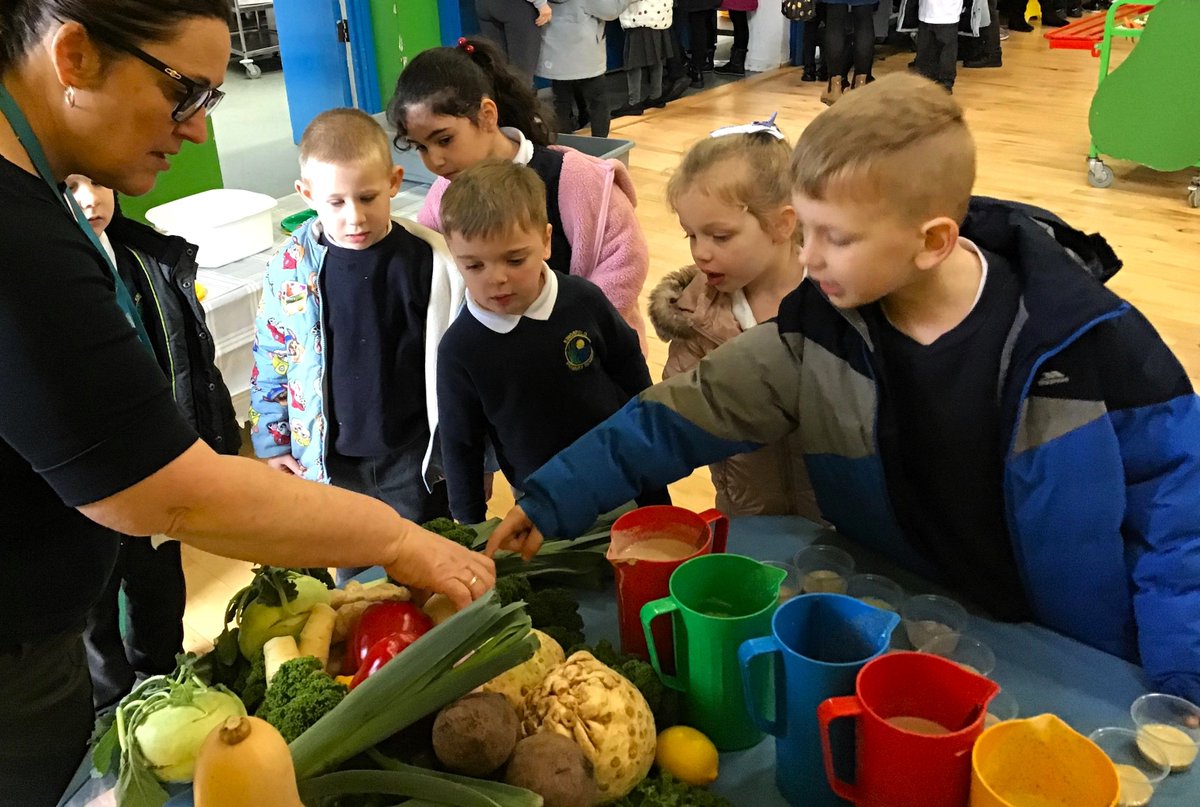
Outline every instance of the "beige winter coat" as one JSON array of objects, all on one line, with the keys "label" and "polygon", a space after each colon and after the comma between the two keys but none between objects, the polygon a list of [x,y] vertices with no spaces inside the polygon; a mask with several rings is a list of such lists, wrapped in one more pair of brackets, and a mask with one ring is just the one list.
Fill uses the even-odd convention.
[{"label": "beige winter coat", "polygon": [[[649,315],[659,338],[669,343],[669,355],[664,371],[664,379],[691,370],[711,351],[743,332],[732,310],[732,297],[709,287],[703,275],[692,265],[669,274],[650,294]],[[799,436],[794,435],[750,453],[738,455],[710,466],[716,493],[716,507],[728,515],[800,515],[820,522],[820,515],[797,440]]]}]

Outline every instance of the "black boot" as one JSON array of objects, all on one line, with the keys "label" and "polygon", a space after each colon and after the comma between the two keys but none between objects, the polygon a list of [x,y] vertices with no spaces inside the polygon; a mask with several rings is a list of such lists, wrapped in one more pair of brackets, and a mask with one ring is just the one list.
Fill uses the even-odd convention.
[{"label": "black boot", "polygon": [[817,82],[817,76],[815,65],[805,65],[803,68],[803,72],[801,78],[801,82]]},{"label": "black boot", "polygon": [[1081,0],[1069,0],[1066,12],[1067,16],[1073,18],[1081,18],[1083,14],[1083,9]]},{"label": "black boot", "polygon": [[745,75],[745,62],[748,50],[735,48],[731,52],[731,57],[729,62],[716,67],[714,72],[718,74],[727,75],[741,76]]},{"label": "black boot", "polygon": [[627,116],[639,116],[643,114],[645,109],[649,102],[645,101],[635,104],[627,104],[611,111],[611,118],[617,118]]},{"label": "black boot", "polygon": [[711,48],[707,51],[702,72],[713,72],[715,68],[714,58],[715,60],[715,48]]},{"label": "black boot", "polygon": [[669,86],[664,88],[663,95],[656,99],[651,99],[649,105],[655,107],[662,107],[684,95],[690,86],[691,78],[687,75],[685,75],[671,80]]},{"label": "black boot", "polygon": [[1008,22],[1007,26],[1010,31],[1015,32],[1028,33],[1034,30],[1033,26],[1022,16],[1010,16]]},{"label": "black boot", "polygon": [[1068,20],[1059,14],[1058,10],[1043,8],[1042,11],[1041,23],[1043,27],[1054,27],[1056,28],[1063,27],[1069,24]]},{"label": "black boot", "polygon": [[689,64],[688,71],[691,80],[689,86],[696,89],[701,89],[705,87],[703,76],[701,72],[697,71],[691,66]]}]

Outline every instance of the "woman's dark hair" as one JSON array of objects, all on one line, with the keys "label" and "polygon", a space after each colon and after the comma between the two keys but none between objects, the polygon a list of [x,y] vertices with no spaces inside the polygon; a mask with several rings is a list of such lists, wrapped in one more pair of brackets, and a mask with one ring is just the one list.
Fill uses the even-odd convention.
[{"label": "woman's dark hair", "polygon": [[409,106],[425,104],[436,114],[468,118],[476,124],[481,103],[485,97],[491,98],[498,107],[499,125],[516,128],[536,145],[547,146],[553,142],[554,120],[529,84],[528,78],[514,69],[496,45],[481,37],[461,40],[459,47],[441,47],[424,51],[417,55],[401,73],[387,111],[389,121],[396,128],[395,146],[400,149],[408,148],[406,120]]},{"label": "woman's dark hair", "polygon": [[0,69],[6,69],[20,60],[53,24],[74,21],[84,26],[100,45],[120,46],[162,41],[171,37],[177,24],[193,17],[227,20],[231,10],[230,0],[0,0]]}]

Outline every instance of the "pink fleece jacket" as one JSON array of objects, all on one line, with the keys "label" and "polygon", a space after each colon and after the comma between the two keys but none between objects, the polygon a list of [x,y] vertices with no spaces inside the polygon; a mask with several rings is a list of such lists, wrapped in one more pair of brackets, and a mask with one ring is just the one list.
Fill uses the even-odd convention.
[{"label": "pink fleece jacket", "polygon": [[[596,158],[567,147],[551,146],[564,154],[558,202],[566,237],[572,247],[571,272],[596,284],[638,334],[643,352],[647,351],[646,329],[639,307],[640,296],[648,273],[648,247],[635,214],[636,194],[629,172],[619,160]],[[417,219],[420,223],[440,232],[440,204],[449,181],[439,177],[430,189]]]}]

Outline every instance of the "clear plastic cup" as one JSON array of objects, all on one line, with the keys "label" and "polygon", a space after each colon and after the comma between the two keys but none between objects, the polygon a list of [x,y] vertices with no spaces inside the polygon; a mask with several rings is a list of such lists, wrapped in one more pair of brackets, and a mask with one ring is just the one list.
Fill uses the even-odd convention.
[{"label": "clear plastic cup", "polygon": [[899,584],[884,576],[872,574],[854,574],[847,582],[847,594],[877,608],[898,613],[907,596],[904,590]]},{"label": "clear plastic cup", "polygon": [[932,637],[924,644],[918,647],[917,651],[940,656],[952,661],[971,672],[987,677],[995,670],[996,657],[993,651],[982,641],[970,636],[951,633],[943,633]]},{"label": "clear plastic cup", "polygon": [[915,595],[906,600],[900,612],[911,646],[915,649],[919,649],[937,637],[947,635],[961,635],[969,620],[969,615],[963,607],[952,599],[938,595],[926,595]]},{"label": "clear plastic cup", "polygon": [[852,557],[845,551],[829,545],[812,545],[795,554],[794,565],[800,573],[801,593],[833,593],[846,594],[848,578],[854,573],[855,563]]},{"label": "clear plastic cup", "polygon": [[801,576],[798,569],[790,563],[773,561],[764,561],[763,565],[784,570],[787,574],[780,586],[779,600],[780,604],[802,593]]},{"label": "clear plastic cup", "polygon": [[1019,705],[1016,699],[1006,690],[1001,689],[988,703],[985,718],[985,729],[989,728],[1000,723],[1015,719],[1019,716]]},{"label": "clear plastic cup", "polygon": [[1095,731],[1088,737],[1114,762],[1120,785],[1118,807],[1143,807],[1149,803],[1156,787],[1171,771],[1165,760],[1165,750],[1151,739],[1139,736],[1137,731],[1124,728],[1106,727]]},{"label": "clear plastic cup", "polygon": [[1191,766],[1200,751],[1200,707],[1181,697],[1156,693],[1141,696],[1133,702],[1130,713],[1138,732],[1139,741],[1147,747],[1143,749],[1143,754],[1149,757],[1156,753],[1165,755],[1159,761],[1163,761],[1174,771],[1182,771]]}]

